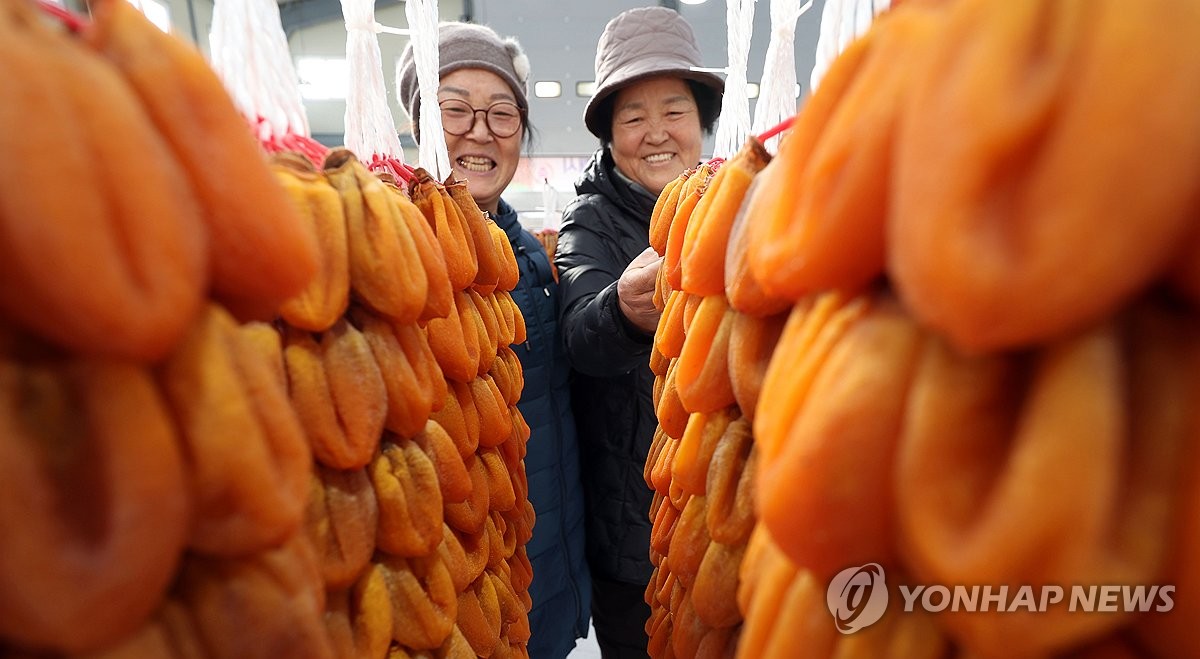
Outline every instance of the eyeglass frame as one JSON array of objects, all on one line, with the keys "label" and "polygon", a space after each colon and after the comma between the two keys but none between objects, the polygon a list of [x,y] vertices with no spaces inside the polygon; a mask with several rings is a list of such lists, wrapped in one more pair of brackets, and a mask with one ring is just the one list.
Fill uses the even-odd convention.
[{"label": "eyeglass frame", "polygon": [[[527,125],[527,110],[514,102],[506,100],[497,101],[484,108],[477,108],[465,100],[457,98],[447,98],[438,102],[440,113],[444,103],[450,102],[462,104],[472,111],[471,123],[467,129],[460,133],[450,132],[443,120],[442,124],[444,131],[453,136],[460,137],[469,134],[474,128],[478,120],[478,116],[480,112],[484,113],[485,127],[496,138],[505,139],[514,136]],[[516,107],[519,120],[517,127],[513,132],[506,135],[502,135],[496,132],[491,125],[489,117],[491,109],[501,104]]]}]

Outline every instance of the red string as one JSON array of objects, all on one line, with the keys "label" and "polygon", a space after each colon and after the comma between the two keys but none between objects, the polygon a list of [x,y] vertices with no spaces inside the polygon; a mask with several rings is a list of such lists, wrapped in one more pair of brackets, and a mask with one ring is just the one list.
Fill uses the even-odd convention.
[{"label": "red string", "polygon": [[38,0],[38,4],[42,11],[57,19],[61,22],[73,33],[78,33],[85,29],[88,23],[87,19],[71,12],[62,7],[52,3],[47,0]]},{"label": "red string", "polygon": [[250,122],[252,130],[262,146],[267,153],[295,152],[307,158],[319,169],[323,166],[324,161],[329,152],[328,148],[307,136],[288,133],[281,136],[273,134],[272,128],[261,115]]},{"label": "red string", "polygon": [[[760,143],[764,143],[768,140],[791,128],[795,120],[795,115],[768,130],[756,136],[756,140]],[[724,162],[724,158],[714,158],[707,163],[714,171]]]},{"label": "red string", "polygon": [[394,177],[400,182],[407,184],[411,183],[414,176],[414,172],[413,168],[392,157],[374,154],[370,162],[367,166],[370,171],[378,173],[385,173]]},{"label": "red string", "polygon": [[794,116],[787,119],[781,123],[756,137],[760,143],[764,143],[768,140],[791,128],[795,120]]},{"label": "red string", "polygon": [[284,149],[301,153],[314,163],[318,168],[322,167],[325,159],[329,152],[328,148],[318,142],[307,136],[291,134],[290,133],[277,140]]}]

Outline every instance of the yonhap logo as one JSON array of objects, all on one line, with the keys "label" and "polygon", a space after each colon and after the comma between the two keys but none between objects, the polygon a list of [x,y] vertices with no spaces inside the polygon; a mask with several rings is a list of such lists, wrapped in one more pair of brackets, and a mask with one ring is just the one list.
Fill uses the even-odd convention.
[{"label": "yonhap logo", "polygon": [[886,611],[888,602],[888,593],[883,567],[876,563],[869,563],[861,566],[848,568],[835,575],[827,588],[827,605],[834,618],[838,631],[844,634],[852,634],[878,621]]}]

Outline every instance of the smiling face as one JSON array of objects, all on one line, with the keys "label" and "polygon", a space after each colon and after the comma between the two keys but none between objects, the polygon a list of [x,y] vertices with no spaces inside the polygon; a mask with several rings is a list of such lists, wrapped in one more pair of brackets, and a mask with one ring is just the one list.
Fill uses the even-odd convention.
[{"label": "smiling face", "polygon": [[617,92],[613,107],[612,132],[612,152],[615,163],[620,171],[656,195],[660,194],[666,185],[686,169],[695,166],[700,158],[702,138],[699,110],[690,89],[684,80],[674,77],[654,77],[635,82]]},{"label": "smiling face", "polygon": [[[475,125],[464,135],[456,136],[445,133],[449,157],[456,177],[468,182],[468,189],[480,208],[495,214],[501,194],[513,178],[520,158],[521,141],[525,130],[524,125],[513,136],[498,138],[490,132],[483,111],[475,114]],[[510,88],[499,75],[481,69],[460,69],[447,74],[441,78],[438,93],[439,103],[451,98],[464,101],[474,108],[483,110],[500,101],[516,104],[517,99]]]}]

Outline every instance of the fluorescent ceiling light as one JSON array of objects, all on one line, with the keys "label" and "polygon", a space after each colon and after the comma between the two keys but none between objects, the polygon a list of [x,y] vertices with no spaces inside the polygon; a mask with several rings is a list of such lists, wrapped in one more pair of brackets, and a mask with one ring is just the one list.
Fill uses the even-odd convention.
[{"label": "fluorescent ceiling light", "polygon": [[679,0],[684,4],[692,5],[696,5],[703,4],[707,0]]},{"label": "fluorescent ceiling light", "polygon": [[747,97],[750,99],[755,99],[759,96],[760,88],[758,83],[749,82],[746,83]]},{"label": "fluorescent ceiling light", "polygon": [[301,57],[297,59],[296,67],[302,99],[311,100],[330,100],[345,99],[347,95],[348,66],[346,58]]},{"label": "fluorescent ceiling light", "polygon": [[595,81],[587,80],[589,81],[581,81],[576,83],[575,90],[577,96],[585,98],[590,98],[595,93],[596,87]]},{"label": "fluorescent ceiling light", "polygon": [[536,81],[534,87],[534,92],[536,97],[543,98],[553,98],[561,96],[561,83],[557,81]]}]

